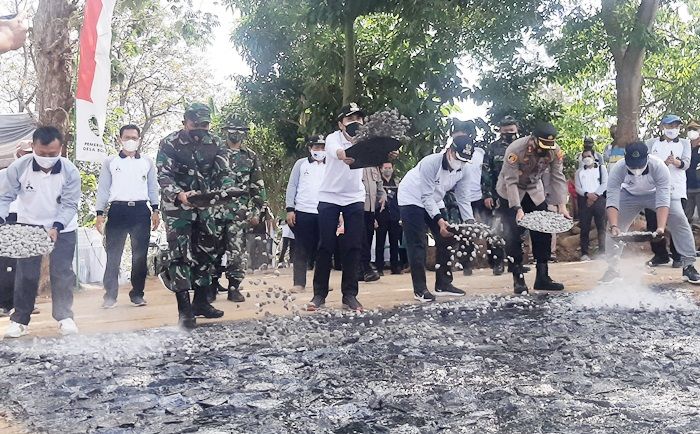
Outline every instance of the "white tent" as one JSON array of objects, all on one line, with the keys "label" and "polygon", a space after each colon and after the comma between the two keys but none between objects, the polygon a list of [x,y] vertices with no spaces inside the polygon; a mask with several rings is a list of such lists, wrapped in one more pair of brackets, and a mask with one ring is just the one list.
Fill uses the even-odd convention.
[{"label": "white tent", "polygon": [[31,139],[33,133],[36,128],[36,121],[29,113],[22,113],[18,114],[4,114],[0,115],[0,169],[9,166],[14,160],[14,155],[16,144],[22,140]]}]

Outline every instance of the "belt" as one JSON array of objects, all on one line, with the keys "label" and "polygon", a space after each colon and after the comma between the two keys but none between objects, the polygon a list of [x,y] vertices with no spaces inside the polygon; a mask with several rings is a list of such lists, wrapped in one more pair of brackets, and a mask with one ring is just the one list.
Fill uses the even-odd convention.
[{"label": "belt", "polygon": [[113,201],[109,204],[114,205],[121,205],[125,206],[132,207],[143,205],[146,205],[148,201],[143,200],[141,201]]}]

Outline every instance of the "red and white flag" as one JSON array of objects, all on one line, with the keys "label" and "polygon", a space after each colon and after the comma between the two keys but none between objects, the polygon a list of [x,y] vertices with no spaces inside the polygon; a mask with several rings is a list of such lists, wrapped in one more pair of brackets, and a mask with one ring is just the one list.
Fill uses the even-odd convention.
[{"label": "red and white flag", "polygon": [[107,157],[103,136],[106,118],[107,102],[111,77],[110,73],[111,67],[110,55],[112,34],[111,23],[116,0],[87,0],[84,11],[84,21],[80,37],[80,51],[76,103],[76,159],[82,161],[101,162]]}]

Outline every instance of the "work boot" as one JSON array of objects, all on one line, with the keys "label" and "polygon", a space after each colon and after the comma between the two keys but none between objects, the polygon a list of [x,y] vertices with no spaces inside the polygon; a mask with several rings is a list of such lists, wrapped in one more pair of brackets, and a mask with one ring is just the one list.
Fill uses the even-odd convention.
[{"label": "work boot", "polygon": [[402,268],[398,266],[395,266],[391,267],[391,274],[394,275],[399,275],[403,273]]},{"label": "work boot", "polygon": [[208,287],[204,288],[196,288],[193,302],[192,303],[192,312],[194,316],[198,316],[206,318],[219,318],[223,316],[224,312],[213,307],[208,300],[209,295],[211,294],[214,287]]},{"label": "work boot", "polygon": [[536,263],[536,277],[534,285],[534,290],[555,291],[559,291],[564,289],[564,285],[560,283],[554,282],[551,278],[548,273],[548,263],[544,262],[545,263]]},{"label": "work boot", "polygon": [[238,303],[244,302],[245,298],[241,292],[237,287],[230,287],[228,290],[227,300]]},{"label": "work boot", "polygon": [[513,265],[512,269],[514,293],[519,295],[524,293],[526,294],[530,291],[525,281],[524,276],[522,269],[523,267],[519,265]]},{"label": "work boot", "polygon": [[342,302],[343,308],[360,313],[363,312],[364,309],[360,302],[357,300],[356,296],[342,296]]},{"label": "work boot", "polygon": [[178,307],[179,321],[179,325],[182,329],[187,330],[193,330],[196,326],[196,320],[192,310],[192,306],[190,300],[189,291],[184,291],[176,292],[176,298]]},{"label": "work boot", "polygon": [[499,262],[495,264],[493,268],[493,275],[498,276],[504,274],[504,266],[503,262]]}]

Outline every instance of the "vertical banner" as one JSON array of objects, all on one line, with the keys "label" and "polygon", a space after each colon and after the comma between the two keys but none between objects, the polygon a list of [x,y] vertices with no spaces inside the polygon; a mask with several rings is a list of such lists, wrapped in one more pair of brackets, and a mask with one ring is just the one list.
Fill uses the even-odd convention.
[{"label": "vertical banner", "polygon": [[100,163],[107,157],[103,136],[106,118],[107,102],[111,77],[111,68],[110,55],[112,34],[111,23],[116,0],[87,0],[85,6],[84,21],[80,37],[80,51],[76,103],[76,160]]}]

